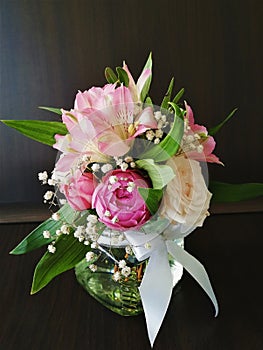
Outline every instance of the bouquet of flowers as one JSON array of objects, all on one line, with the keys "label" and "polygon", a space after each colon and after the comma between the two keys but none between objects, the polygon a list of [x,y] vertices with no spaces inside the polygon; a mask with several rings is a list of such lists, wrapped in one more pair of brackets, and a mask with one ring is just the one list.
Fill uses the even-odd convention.
[{"label": "bouquet of flowers", "polygon": [[105,73],[108,83],[103,87],[93,87],[86,91],[77,93],[73,110],[41,107],[63,116],[61,121],[2,121],[7,125],[38,141],[53,147],[59,151],[56,163],[51,175],[44,170],[37,175],[42,183],[53,187],[44,193],[44,202],[49,203],[53,215],[25,238],[11,253],[22,254],[47,244],[47,251],[36,266],[31,293],[36,293],[48,284],[53,278],[67,270],[75,268],[77,279],[90,294],[108,308],[122,315],[135,315],[144,311],[151,345],[153,345],[169,305],[173,288],[181,278],[183,267],[193,276],[210,298],[218,315],[218,304],[204,266],[184,249],[184,238],[196,228],[202,226],[207,216],[212,195],[207,188],[207,162],[223,164],[214,153],[215,143],[213,136],[234,113],[234,111],[219,125],[209,130],[195,122],[192,109],[187,102],[179,103],[185,90],[181,89],[174,97],[173,92],[174,79],[172,79],[160,106],[154,105],[149,95],[149,90],[152,78],[152,60],[150,55],[136,84],[125,63],[115,71],[107,66]]}]

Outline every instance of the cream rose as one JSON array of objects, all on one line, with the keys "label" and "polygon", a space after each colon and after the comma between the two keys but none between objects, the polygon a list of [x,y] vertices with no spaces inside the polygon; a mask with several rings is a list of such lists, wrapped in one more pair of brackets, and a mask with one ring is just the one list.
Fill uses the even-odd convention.
[{"label": "cream rose", "polygon": [[177,156],[169,159],[167,163],[173,170],[176,176],[172,179],[167,186],[160,209],[160,215],[170,220],[172,224],[180,223],[184,225],[184,227],[193,228],[202,226],[205,219],[209,214],[208,210],[210,201],[212,194],[208,191],[201,169],[199,162],[191,159],[186,158],[183,156]]}]

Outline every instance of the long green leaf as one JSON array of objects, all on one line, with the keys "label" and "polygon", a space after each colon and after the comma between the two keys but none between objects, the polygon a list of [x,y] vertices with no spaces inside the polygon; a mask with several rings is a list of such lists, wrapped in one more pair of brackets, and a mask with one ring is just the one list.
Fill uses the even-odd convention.
[{"label": "long green leaf", "polygon": [[[9,254],[17,255],[24,254],[41,247],[49,243],[54,240],[54,236],[56,235],[56,230],[60,229],[63,222],[68,222],[66,223],[71,224],[74,219],[76,212],[66,203],[58,212],[61,216],[61,221],[55,221],[51,218],[48,219],[41,224],[22,240]],[[48,230],[51,234],[51,238],[47,239],[43,237],[43,231]]]},{"label": "long green leaf", "polygon": [[90,246],[87,246],[80,242],[71,234],[69,235],[64,235],[60,236],[56,243],[56,251],[54,254],[46,252],[37,265],[34,274],[32,286],[31,291],[31,295],[39,291],[49,283],[53,278],[62,273],[72,268],[84,258],[86,253],[91,249]]},{"label": "long green leaf", "polygon": [[212,201],[217,202],[236,202],[250,199],[261,196],[263,195],[263,183],[253,183],[233,184],[214,181],[211,181],[209,188],[213,194]]},{"label": "long green leaf", "polygon": [[237,110],[239,108],[235,108],[234,110],[230,112],[230,113],[221,123],[214,127],[210,128],[208,133],[210,133],[208,134],[212,136],[214,135],[223,127],[225,123],[231,119]]},{"label": "long green leaf", "polygon": [[38,108],[49,111],[55,113],[59,115],[62,115],[61,109],[52,107],[39,106]]},{"label": "long green leaf", "polygon": [[161,108],[164,109],[168,109],[169,103],[171,100],[171,96],[174,84],[174,78],[172,78],[170,82],[166,93],[161,104]]},{"label": "long green leaf", "polygon": [[138,188],[138,191],[141,196],[145,202],[146,205],[152,215],[154,215],[157,211],[158,210],[160,201],[162,197],[163,191],[159,189],[145,188]]},{"label": "long green leaf", "polygon": [[47,145],[52,146],[55,142],[54,135],[57,134],[64,135],[68,133],[66,126],[61,122],[46,121],[32,120],[1,120],[4,124],[10,127],[15,129],[24,135],[34,140]]},{"label": "long green leaf", "polygon": [[175,175],[171,167],[167,165],[161,165],[157,164],[151,159],[142,159],[136,161],[136,165],[140,168],[141,168],[147,171],[149,176],[151,179],[153,186],[154,189],[161,189],[167,185],[174,177]]},{"label": "long green leaf", "polygon": [[185,90],[184,89],[183,87],[176,95],[173,100],[172,103],[177,104],[183,95]]},{"label": "long green leaf", "polygon": [[184,124],[182,112],[178,106],[172,103],[169,104],[175,109],[175,113],[173,125],[167,136],[158,144],[153,146],[148,150],[142,153],[140,156],[141,159],[153,159],[157,162],[161,162],[167,160],[177,152],[180,147],[180,143],[183,135],[184,129]]}]

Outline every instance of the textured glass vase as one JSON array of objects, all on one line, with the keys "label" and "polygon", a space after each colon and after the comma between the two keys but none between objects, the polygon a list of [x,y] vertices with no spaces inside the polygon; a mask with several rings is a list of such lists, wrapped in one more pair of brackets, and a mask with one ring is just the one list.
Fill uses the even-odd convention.
[{"label": "textured glass vase", "polygon": [[[135,257],[131,256],[127,257],[125,247],[116,246],[110,248],[109,254],[105,246],[105,251],[98,251],[96,259],[88,262],[84,258],[75,268],[75,273],[78,281],[88,293],[103,305],[114,312],[124,316],[132,316],[140,314],[143,310],[139,290],[138,288],[143,277],[143,273],[147,265],[147,260],[142,262],[138,262]],[[110,255],[119,261],[127,258],[127,264],[131,269],[131,274],[126,278],[122,277],[119,281],[115,281],[113,277],[118,265],[109,255]],[[170,262],[171,270],[173,278],[173,285],[175,286],[182,277],[183,269],[182,265],[171,259]],[[96,271],[93,272],[90,268],[91,264],[96,266]],[[183,239],[176,241],[183,248]]]}]

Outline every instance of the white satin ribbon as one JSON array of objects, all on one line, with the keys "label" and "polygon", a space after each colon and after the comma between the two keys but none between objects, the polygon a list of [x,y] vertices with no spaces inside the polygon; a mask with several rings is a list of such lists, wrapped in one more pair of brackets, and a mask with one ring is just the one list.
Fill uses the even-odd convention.
[{"label": "white satin ribbon", "polygon": [[176,228],[168,226],[163,232],[150,233],[146,234],[138,231],[125,231],[126,238],[129,242],[138,261],[142,261],[149,258],[139,290],[145,315],[149,339],[152,347],[158,333],[168,308],[173,290],[173,280],[168,258],[168,253],[189,272],[205,291],[211,300],[215,308],[215,317],[218,313],[218,304],[206,271],[203,265],[195,258],[188,253],[176,243],[175,239],[181,238],[190,233],[184,230],[184,234],[180,228],[180,224]]}]

